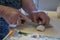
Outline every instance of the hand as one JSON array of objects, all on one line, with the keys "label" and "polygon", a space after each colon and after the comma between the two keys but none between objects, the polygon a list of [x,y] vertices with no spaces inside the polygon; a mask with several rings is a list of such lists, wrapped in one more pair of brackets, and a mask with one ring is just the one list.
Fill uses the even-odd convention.
[{"label": "hand", "polygon": [[43,25],[48,25],[50,20],[51,19],[47,16],[49,15],[47,15],[43,12],[38,12],[33,14],[32,12],[32,17],[31,18],[34,22],[38,22],[41,21]]},{"label": "hand", "polygon": [[18,10],[13,8],[2,6],[1,9],[2,7],[2,11],[0,8],[2,15],[2,16],[8,23],[9,24],[17,24],[18,19],[21,23],[21,20],[30,21],[31,21],[29,18],[24,15]]},{"label": "hand", "polygon": [[12,14],[9,13],[5,15],[7,16],[4,17],[9,24],[20,24],[25,22],[26,21],[31,21],[29,18],[19,12],[15,13],[10,13]]}]

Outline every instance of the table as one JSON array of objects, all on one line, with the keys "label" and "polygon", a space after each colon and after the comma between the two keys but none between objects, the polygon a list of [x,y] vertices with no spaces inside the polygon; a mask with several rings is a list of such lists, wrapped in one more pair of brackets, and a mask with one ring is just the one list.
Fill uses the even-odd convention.
[{"label": "table", "polygon": [[35,28],[30,29],[25,27],[23,28],[25,29],[19,29],[20,31],[28,33],[38,33],[42,35],[48,36],[59,37],[60,39],[60,19],[56,17],[58,16],[57,15],[56,11],[45,11],[47,14],[47,16],[48,14],[51,19],[51,23],[53,27],[51,28],[46,29],[44,32],[37,31]]}]

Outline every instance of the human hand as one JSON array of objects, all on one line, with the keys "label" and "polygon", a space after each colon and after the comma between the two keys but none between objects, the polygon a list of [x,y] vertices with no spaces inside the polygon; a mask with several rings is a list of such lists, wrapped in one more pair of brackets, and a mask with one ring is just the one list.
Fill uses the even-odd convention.
[{"label": "human hand", "polygon": [[44,25],[48,25],[50,20],[49,16],[44,13],[46,12],[35,12],[37,13],[32,13],[31,18],[33,21],[33,22],[37,22],[42,21],[40,22]]},{"label": "human hand", "polygon": [[3,8],[1,13],[3,14],[2,17],[6,20],[8,24],[17,24],[18,19],[21,23],[21,20],[30,21],[31,21],[29,18],[22,14],[19,10],[12,8],[3,6],[2,8]]}]

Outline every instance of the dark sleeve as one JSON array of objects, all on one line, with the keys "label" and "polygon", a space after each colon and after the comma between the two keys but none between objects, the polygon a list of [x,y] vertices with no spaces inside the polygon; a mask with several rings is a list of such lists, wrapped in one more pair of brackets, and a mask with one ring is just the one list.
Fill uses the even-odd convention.
[{"label": "dark sleeve", "polygon": [[22,7],[22,0],[0,0],[0,5],[2,5],[12,7],[18,9]]},{"label": "dark sleeve", "polygon": [[3,39],[9,32],[9,26],[6,21],[2,18],[0,18],[0,39]]},{"label": "dark sleeve", "polygon": [[4,0],[0,0],[0,5],[5,5],[5,0],[3,1]]},{"label": "dark sleeve", "polygon": [[20,8],[22,7],[22,0],[6,0],[6,3],[5,1],[6,6],[7,6],[19,9]]}]

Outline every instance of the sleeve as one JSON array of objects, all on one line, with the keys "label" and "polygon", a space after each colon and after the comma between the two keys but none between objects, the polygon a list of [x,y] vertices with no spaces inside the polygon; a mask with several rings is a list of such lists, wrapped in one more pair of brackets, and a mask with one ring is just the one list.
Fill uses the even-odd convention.
[{"label": "sleeve", "polygon": [[6,21],[2,18],[0,18],[0,39],[3,39],[9,32],[9,27]]},{"label": "sleeve", "polygon": [[5,0],[0,0],[0,5],[5,5]]},{"label": "sleeve", "polygon": [[17,8],[18,9],[22,7],[22,0],[6,0],[5,3],[5,5],[10,7]]}]

